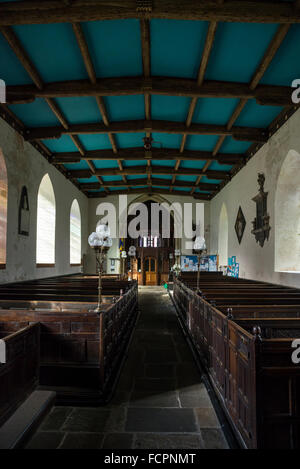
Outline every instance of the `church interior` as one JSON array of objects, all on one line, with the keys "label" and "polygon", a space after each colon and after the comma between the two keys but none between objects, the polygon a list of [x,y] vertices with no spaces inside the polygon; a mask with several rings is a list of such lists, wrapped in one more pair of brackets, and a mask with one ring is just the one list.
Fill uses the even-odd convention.
[{"label": "church interior", "polygon": [[0,449],[84,449],[123,450],[184,450],[279,449],[300,449],[300,241],[300,0],[106,0],[0,0]]}]

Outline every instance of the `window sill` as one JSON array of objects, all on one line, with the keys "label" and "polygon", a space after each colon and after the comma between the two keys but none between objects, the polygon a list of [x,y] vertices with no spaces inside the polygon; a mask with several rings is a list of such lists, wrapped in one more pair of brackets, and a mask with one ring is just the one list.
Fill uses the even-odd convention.
[{"label": "window sill", "polygon": [[55,264],[36,264],[36,268],[54,268],[55,266]]},{"label": "window sill", "polygon": [[80,263],[76,264],[72,264],[71,262],[70,267],[82,267],[82,264]]},{"label": "window sill", "polygon": [[0,264],[0,270],[2,270],[6,269],[6,264]]}]

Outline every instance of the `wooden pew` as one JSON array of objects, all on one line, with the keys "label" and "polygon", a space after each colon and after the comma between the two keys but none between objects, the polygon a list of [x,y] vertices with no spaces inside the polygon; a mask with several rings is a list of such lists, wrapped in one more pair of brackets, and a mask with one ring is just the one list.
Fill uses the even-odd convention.
[{"label": "wooden pew", "polygon": [[[214,306],[214,301],[205,299],[176,279],[174,286],[174,299],[182,322],[202,362],[206,367],[213,385],[221,403],[242,445],[248,448],[300,448],[300,420],[299,416],[300,398],[300,365],[293,364],[291,357],[293,350],[291,346],[293,340],[300,337],[299,306],[291,301],[295,289],[282,288],[282,304],[274,306],[268,303],[274,301],[271,291],[269,300],[256,298],[253,305],[247,304],[235,305],[230,296],[238,295],[235,289],[236,281],[228,281],[229,305],[221,306],[222,312]],[[215,280],[209,283],[214,287]],[[266,284],[265,292],[270,291]]]},{"label": "wooden pew", "polygon": [[[33,307],[33,302],[38,302],[43,308],[42,302],[54,303],[56,304],[69,302],[74,304],[82,302],[89,303],[97,301],[98,291],[98,278],[95,276],[76,277],[72,276],[66,276],[42,280],[38,280],[8,284],[0,286],[0,308],[2,304],[8,305],[10,301],[14,307],[18,307],[16,301],[31,302],[27,307]],[[114,297],[118,297],[132,287],[131,283],[126,281],[121,281],[114,279],[104,279],[102,283],[102,293],[104,302],[114,301]]]},{"label": "wooden pew", "polygon": [[[34,299],[29,300],[30,294],[26,292],[20,292],[20,299],[14,299],[17,295],[11,294],[11,299],[0,291],[0,324],[6,324],[8,328],[13,327],[17,330],[34,322],[40,324],[40,358],[41,362],[39,380],[40,386],[57,391],[59,401],[63,403],[96,405],[104,403],[109,397],[113,387],[131,335],[137,316],[137,282],[124,282],[120,284],[126,291],[122,296],[114,297],[106,297],[107,302],[102,303],[102,312],[100,316],[93,311],[97,305],[97,295],[92,295],[92,301],[86,301],[86,295],[77,292],[77,297],[62,299],[60,295],[54,296],[52,301],[38,299],[42,297],[40,293],[30,295]],[[90,279],[80,281],[90,283]],[[115,282],[119,291],[119,283]],[[56,283],[51,279],[51,283]]]},{"label": "wooden pew", "polygon": [[0,322],[1,355],[0,372],[0,426],[8,418],[21,402],[25,400],[27,397],[38,384],[39,372],[39,367],[40,327],[38,323],[28,325],[24,322],[20,323],[10,321],[8,322]]}]

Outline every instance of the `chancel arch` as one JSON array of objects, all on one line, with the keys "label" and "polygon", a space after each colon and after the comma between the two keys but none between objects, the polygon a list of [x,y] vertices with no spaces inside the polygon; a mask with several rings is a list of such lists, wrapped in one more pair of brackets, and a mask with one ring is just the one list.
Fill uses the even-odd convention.
[{"label": "chancel arch", "polygon": [[275,197],[275,272],[285,272],[300,273],[300,188],[299,184],[300,178],[300,154],[294,150],[290,150],[287,155],[282,165],[278,178]]},{"label": "chancel arch", "polygon": [[70,215],[70,265],[76,265],[81,264],[81,214],[79,205],[77,199],[74,199],[71,206]]},{"label": "chancel arch", "polygon": [[55,196],[51,180],[47,173],[42,179],[38,190],[37,211],[37,228],[36,251],[36,262],[38,266],[49,265],[55,264],[55,237],[56,215],[56,207]]},{"label": "chancel arch", "polygon": [[6,262],[6,255],[7,233],[7,207],[8,189],[7,172],[6,165],[3,153],[0,148],[0,268],[5,268]]},{"label": "chancel arch", "polygon": [[224,266],[228,264],[228,215],[226,205],[223,203],[220,213],[219,220],[218,246],[219,262],[219,266]]},{"label": "chancel arch", "polygon": [[[128,252],[130,246],[134,245],[136,248],[136,260],[132,263],[133,273],[133,278],[135,278],[143,285],[157,285],[168,280],[169,271],[174,262],[173,255],[175,247],[174,228],[174,217],[171,210],[170,214],[163,208],[158,217],[159,222],[157,226],[153,226],[153,213],[152,208],[153,204],[161,203],[163,202],[148,197],[148,200],[136,200],[134,203],[137,209],[135,213],[139,213],[139,205],[146,211],[147,217],[147,226],[146,231],[142,231],[144,227],[137,227],[141,234],[136,238],[130,238],[130,227],[136,218],[136,215],[130,215],[130,209],[129,207],[128,223],[129,231],[128,236],[125,242],[125,250]],[[166,217],[164,221],[168,218],[169,222],[170,237],[163,237],[163,212]]]}]

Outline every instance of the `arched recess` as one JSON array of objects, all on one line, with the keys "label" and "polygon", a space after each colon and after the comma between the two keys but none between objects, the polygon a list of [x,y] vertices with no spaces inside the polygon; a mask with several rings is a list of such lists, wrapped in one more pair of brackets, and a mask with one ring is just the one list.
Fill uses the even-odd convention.
[{"label": "arched recess", "polygon": [[[169,200],[161,195],[156,193],[154,194],[145,194],[138,195],[136,198],[130,201],[125,209],[126,210],[122,210],[120,215],[120,219],[123,220],[125,216],[125,212],[127,214],[129,210],[129,207],[133,204],[145,203],[146,202],[150,199],[154,202],[156,202],[162,204],[162,203],[173,204]],[[171,211],[171,218],[179,220],[181,219],[181,214],[179,211],[178,213],[176,209],[173,211],[175,212]],[[175,238],[175,249],[181,249],[181,239],[179,238]]]},{"label": "arched recess", "polygon": [[77,199],[74,199],[71,206],[70,215],[70,265],[76,265],[81,264],[81,217],[80,208]]},{"label": "arched recess", "polygon": [[219,264],[220,266],[224,266],[228,264],[228,216],[227,209],[224,203],[223,203],[220,214],[219,219],[219,229],[218,242]]},{"label": "arched recess", "polygon": [[[173,221],[182,224],[182,238],[174,238],[175,245],[175,249],[181,250],[188,249],[192,249],[193,241],[189,247],[189,239],[184,239],[184,212],[183,203],[179,202],[182,207],[182,211],[178,211],[175,204],[174,211],[171,211],[171,218],[173,218]],[[155,193],[150,195],[146,193],[138,196],[128,204],[128,209],[131,204],[141,203],[145,203],[150,199],[156,202],[161,204],[166,203],[170,205],[173,203],[179,201],[170,201],[165,197],[160,194]],[[200,204],[203,205],[203,213],[202,228],[203,232],[201,233],[204,237],[204,204]]]},{"label": "arched recess", "polygon": [[43,178],[39,186],[37,206],[37,229],[36,252],[36,261],[37,265],[51,265],[55,264],[55,235],[56,213],[56,207],[55,196],[52,184],[49,176],[47,173]]},{"label": "arched recess", "polygon": [[300,154],[294,150],[290,150],[287,155],[282,165],[277,183],[275,199],[275,271],[280,272],[285,272],[300,273],[300,181]]},{"label": "arched recess", "polygon": [[8,191],[7,170],[6,165],[3,153],[0,148],[0,268],[5,268],[6,262],[6,255],[7,233],[7,203]]}]

